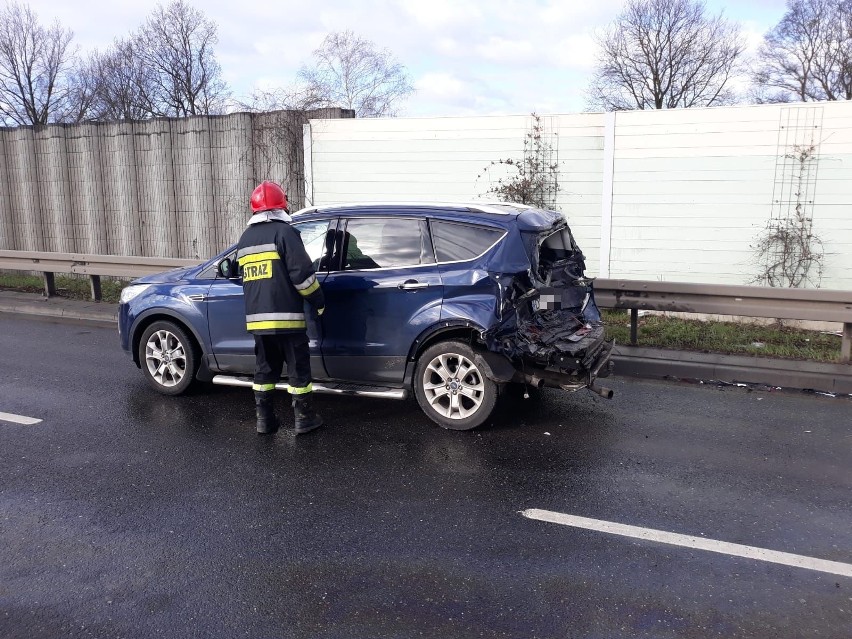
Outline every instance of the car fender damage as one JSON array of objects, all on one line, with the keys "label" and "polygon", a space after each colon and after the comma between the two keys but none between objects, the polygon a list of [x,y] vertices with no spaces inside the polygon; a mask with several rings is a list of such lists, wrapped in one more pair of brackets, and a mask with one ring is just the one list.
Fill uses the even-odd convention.
[{"label": "car fender damage", "polygon": [[[487,370],[493,374],[492,380],[499,383],[511,381],[572,391],[588,388],[609,399],[612,395],[612,390],[595,385],[597,379],[606,377],[612,372],[611,353],[615,343],[606,339],[600,313],[594,301],[593,280],[585,277],[585,257],[575,242],[565,221],[559,215],[550,229],[521,233],[529,259],[526,271],[509,274],[489,273],[501,303],[495,311],[494,320],[481,336],[489,352],[484,355]],[[502,356],[503,365],[495,364],[494,355]],[[509,380],[506,364],[512,368],[513,374]]]}]

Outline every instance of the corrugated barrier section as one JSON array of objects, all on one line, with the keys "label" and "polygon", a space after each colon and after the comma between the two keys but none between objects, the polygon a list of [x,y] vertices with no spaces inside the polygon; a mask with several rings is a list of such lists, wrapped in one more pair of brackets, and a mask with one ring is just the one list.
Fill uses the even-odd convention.
[{"label": "corrugated barrier section", "polygon": [[304,206],[303,125],[308,119],[352,117],[352,112],[339,109],[322,109],[308,112],[237,113],[229,115],[0,129],[0,250],[14,250],[199,259],[209,257],[237,240],[250,214],[248,202],[253,185],[266,178],[284,184],[293,209]]}]

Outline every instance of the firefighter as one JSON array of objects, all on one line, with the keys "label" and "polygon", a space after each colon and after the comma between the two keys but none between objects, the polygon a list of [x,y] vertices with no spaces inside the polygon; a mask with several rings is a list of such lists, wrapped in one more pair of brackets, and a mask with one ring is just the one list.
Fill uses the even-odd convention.
[{"label": "firefighter", "polygon": [[284,190],[276,183],[264,181],[254,189],[250,201],[253,214],[238,244],[237,259],[242,276],[248,331],[254,334],[256,362],[253,388],[255,397],[258,434],[273,434],[279,429],[279,423],[275,414],[273,398],[275,385],[281,377],[283,365],[286,361],[289,390],[295,415],[295,431],[297,435],[312,431],[324,424],[321,418],[312,408],[312,386],[306,310],[311,308],[320,316],[324,310],[324,296],[298,231],[292,227]]}]

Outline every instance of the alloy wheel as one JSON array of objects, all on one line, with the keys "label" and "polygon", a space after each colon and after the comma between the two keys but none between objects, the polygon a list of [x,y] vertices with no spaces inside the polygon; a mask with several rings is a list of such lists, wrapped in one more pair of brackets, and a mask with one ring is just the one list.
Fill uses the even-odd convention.
[{"label": "alloy wheel", "polygon": [[463,355],[455,353],[445,353],[437,356],[428,363],[423,374],[423,390],[428,404],[438,413],[451,420],[461,420],[469,417],[479,410],[484,400],[485,387],[482,374],[476,365],[469,359]]},{"label": "alloy wheel", "polygon": [[145,345],[145,359],[147,368],[152,378],[159,384],[165,387],[173,387],[180,383],[187,373],[187,358],[185,348],[178,337],[169,330],[158,330],[150,335]]}]

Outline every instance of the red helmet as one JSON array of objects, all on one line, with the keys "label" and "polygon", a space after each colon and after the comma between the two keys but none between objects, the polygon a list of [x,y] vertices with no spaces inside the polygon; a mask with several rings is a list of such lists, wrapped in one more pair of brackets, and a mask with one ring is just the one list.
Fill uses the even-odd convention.
[{"label": "red helmet", "polygon": [[287,209],[288,204],[285,192],[278,184],[268,181],[264,181],[254,189],[250,199],[250,202],[253,213],[257,213],[275,209]]}]

